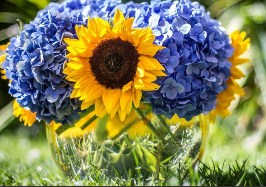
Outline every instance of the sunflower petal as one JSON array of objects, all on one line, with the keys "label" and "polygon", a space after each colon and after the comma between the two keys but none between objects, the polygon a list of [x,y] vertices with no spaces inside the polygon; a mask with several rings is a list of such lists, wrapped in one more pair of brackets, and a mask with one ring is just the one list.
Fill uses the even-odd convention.
[{"label": "sunflower petal", "polygon": [[139,106],[142,95],[142,92],[140,90],[136,90],[136,88],[133,92],[134,95],[133,100],[134,105],[137,109]]},{"label": "sunflower petal", "polygon": [[97,99],[95,102],[95,112],[97,116],[101,118],[105,116],[107,113],[103,102],[102,99]]},{"label": "sunflower petal", "polygon": [[123,122],[125,119],[127,114],[126,111],[118,110],[118,113],[121,121]]},{"label": "sunflower petal", "polygon": [[147,46],[142,46],[138,48],[137,49],[139,54],[146,55],[153,57],[154,57],[157,52],[158,51],[162,49],[162,47],[160,46],[154,45],[151,45]]},{"label": "sunflower petal", "polygon": [[103,102],[108,114],[110,114],[117,103],[118,102],[121,95],[121,90],[117,89],[111,90],[113,89],[108,89],[103,92],[102,97]]},{"label": "sunflower petal", "polygon": [[90,102],[82,102],[81,106],[81,110],[84,110],[88,108],[94,104],[96,102],[92,101]]},{"label": "sunflower petal", "polygon": [[128,104],[129,106],[132,102],[132,98],[131,91],[129,90],[125,92],[123,92],[121,93],[120,102],[121,110],[125,110],[127,106]]},{"label": "sunflower petal", "polygon": [[120,23],[121,21],[125,20],[123,13],[118,9],[117,9],[114,15],[113,21],[114,27]]},{"label": "sunflower petal", "polygon": [[123,87],[122,92],[126,92],[127,90],[131,89],[132,85],[133,82],[131,81],[129,82],[125,85]]},{"label": "sunflower petal", "polygon": [[143,89],[144,88],[144,84],[141,78],[140,78],[136,76],[135,78],[134,76],[134,87],[137,89]]}]

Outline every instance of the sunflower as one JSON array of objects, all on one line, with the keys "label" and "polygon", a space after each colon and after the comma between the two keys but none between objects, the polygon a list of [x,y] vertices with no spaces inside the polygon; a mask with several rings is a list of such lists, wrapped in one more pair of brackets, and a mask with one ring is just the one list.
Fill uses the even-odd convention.
[{"label": "sunflower", "polygon": [[95,111],[97,116],[102,117],[108,113],[112,118],[118,113],[120,120],[124,121],[127,114],[131,113],[132,103],[138,109],[142,95],[142,91],[151,91],[156,90],[160,87],[154,83],[158,76],[166,76],[163,72],[164,68],[153,56],[164,47],[153,44],[155,37],[150,28],[132,28],[133,18],[126,19],[120,10],[116,10],[111,24],[100,18],[88,18],[88,22],[87,27],[83,26],[76,26],[76,32],[79,39],[65,38],[64,41],[68,44],[67,49],[69,53],[67,57],[69,61],[63,72],[67,75],[66,79],[74,83],[74,88],[70,98],[79,98],[82,102],[81,109],[83,110],[95,104]]},{"label": "sunflower", "polygon": [[[61,138],[78,137],[79,137],[89,133],[94,129],[97,123],[97,120],[94,118],[95,112],[91,112],[83,117],[78,121],[75,123],[73,127],[70,127],[63,131],[62,133],[58,134],[60,139]],[[36,113],[32,113],[31,111],[24,108],[20,106],[18,102],[15,100],[13,104],[13,114],[14,116],[19,118],[20,122],[23,122],[25,126],[27,126],[31,127],[36,121]],[[63,124],[52,121],[52,122],[48,124],[55,132],[59,127],[63,126],[61,125]],[[90,124],[86,124],[89,122],[90,120]],[[92,119],[94,119],[96,120],[92,120]]]},{"label": "sunflower", "polygon": [[232,44],[231,44],[234,49],[234,53],[233,54],[229,59],[232,65],[230,71],[231,69],[231,75],[227,81],[227,88],[217,96],[217,103],[216,108],[212,111],[210,112],[209,116],[211,121],[215,121],[216,117],[218,115],[224,118],[230,114],[230,112],[228,108],[233,100],[235,99],[235,94],[242,96],[245,94],[243,89],[236,81],[236,80],[241,78],[245,76],[245,75],[237,66],[241,64],[246,63],[250,61],[250,60],[251,59],[239,57],[248,50],[250,46],[250,38],[245,39],[246,37],[246,32],[244,32],[234,31],[234,32],[230,34],[230,39],[231,37]]},{"label": "sunflower", "polygon": [[14,116],[19,118],[20,122],[23,122],[25,126],[29,126],[29,127],[33,125],[36,121],[36,113],[32,113],[31,111],[24,108],[20,106],[16,100],[15,100],[13,104],[13,114]]},{"label": "sunflower", "polygon": [[8,43],[4,45],[0,45],[0,73],[2,74],[1,78],[3,79],[7,79],[5,75],[5,69],[4,71],[1,67],[2,64],[5,60],[6,56],[5,51],[7,48],[9,44],[9,41]]}]

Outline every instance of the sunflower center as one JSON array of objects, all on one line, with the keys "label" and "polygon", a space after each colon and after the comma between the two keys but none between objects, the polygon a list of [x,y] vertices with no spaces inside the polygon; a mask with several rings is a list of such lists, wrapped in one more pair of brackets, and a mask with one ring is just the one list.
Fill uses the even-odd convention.
[{"label": "sunflower center", "polygon": [[117,53],[111,53],[113,54],[109,54],[106,58],[104,62],[108,70],[113,72],[117,72],[121,69],[123,61],[123,57],[121,56]]},{"label": "sunflower center", "polygon": [[89,62],[91,65],[91,69],[96,79],[101,85],[112,89],[121,88],[129,82],[133,80],[136,73],[138,63],[139,59],[139,55],[135,47],[131,43],[127,41],[123,41],[123,40],[119,38],[114,38],[116,39],[111,39],[102,41],[94,50],[91,57],[90,56]]}]

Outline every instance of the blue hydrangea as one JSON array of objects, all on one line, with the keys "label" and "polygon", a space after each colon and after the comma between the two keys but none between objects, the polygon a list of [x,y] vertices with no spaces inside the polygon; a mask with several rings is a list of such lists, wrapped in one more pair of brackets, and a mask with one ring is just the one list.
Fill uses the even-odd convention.
[{"label": "blue hydrangea", "polygon": [[123,12],[130,17],[135,17],[134,27],[151,27],[156,37],[155,43],[166,47],[160,51],[155,56],[161,64],[165,67],[167,76],[157,80],[157,84],[161,85],[159,90],[145,93],[145,99],[151,103],[153,107],[153,111],[157,114],[163,114],[170,118],[175,114],[182,118],[189,120],[193,117],[202,113],[205,114],[215,108],[217,95],[226,89],[226,82],[230,74],[230,63],[228,59],[232,54],[232,49],[229,38],[224,29],[218,21],[212,18],[198,2],[191,2],[188,0],[172,1],[167,0],[165,1],[153,0],[150,5],[147,3],[142,3],[137,6],[129,7]]},{"label": "blue hydrangea", "polygon": [[156,81],[160,86],[160,90],[145,93],[144,98],[151,103],[156,114],[163,114],[170,118],[175,114],[188,120],[197,115],[202,113],[206,114],[215,107],[217,95],[226,88],[226,81],[230,75],[230,64],[227,59],[231,56],[232,52],[228,36],[218,21],[212,18],[198,2],[191,2],[187,0],[174,1],[166,0],[167,1],[154,0],[149,4],[145,2],[138,4],[131,2],[124,4],[119,1],[111,0],[107,1],[99,0],[68,0],[60,4],[52,3],[45,9],[39,12],[35,20],[27,25],[19,37],[12,39],[8,51],[7,61],[2,65],[7,71],[8,78],[12,80],[9,92],[17,99],[21,106],[26,107],[37,114],[38,119],[43,119],[49,122],[53,120],[60,122],[71,122],[77,117],[80,110],[80,104],[77,100],[69,98],[73,85],[65,80],[62,71],[65,61],[66,47],[62,41],[62,37],[76,37],[74,29],[75,24],[85,24],[88,16],[99,17],[109,20],[113,16],[116,9],[120,9],[126,17],[135,17],[133,26],[138,28],[151,27],[156,37],[155,43],[166,47],[157,53],[155,57],[165,67],[167,76]]},{"label": "blue hydrangea", "polygon": [[75,25],[86,24],[86,20],[90,14],[96,15],[97,13],[102,14],[104,9],[104,14],[110,13],[116,5],[115,1],[90,0],[84,1],[67,0],[62,4],[53,3],[43,10],[39,12],[35,19],[25,26],[23,30],[19,36],[11,39],[11,42],[7,50],[7,56],[5,61],[2,66],[6,71],[6,75],[11,81],[9,85],[9,93],[16,98],[20,105],[35,112],[38,120],[44,120],[49,124],[52,120],[65,124],[67,123],[72,124],[75,120],[79,118],[78,112],[80,112],[80,102],[76,99],[70,99],[70,95],[73,89],[73,84],[65,80],[65,75],[62,73],[66,59],[66,46],[62,39],[65,37],[76,37],[75,30]]}]

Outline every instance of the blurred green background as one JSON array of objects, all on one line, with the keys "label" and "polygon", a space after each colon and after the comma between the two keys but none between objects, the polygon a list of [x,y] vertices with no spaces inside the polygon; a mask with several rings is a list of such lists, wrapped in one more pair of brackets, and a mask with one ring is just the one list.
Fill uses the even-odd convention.
[{"label": "blurred green background", "polygon": [[[232,115],[224,119],[218,119],[216,124],[211,126],[209,140],[206,153],[204,158],[204,162],[209,163],[213,161],[219,164],[230,163],[237,161],[241,162],[247,160],[249,166],[266,167],[266,123],[265,119],[266,99],[266,1],[262,0],[198,0],[210,13],[212,17],[219,20],[229,33],[237,29],[246,31],[249,38],[251,38],[251,48],[246,55],[251,59],[251,63],[242,66],[242,70],[248,75],[239,81],[244,87],[246,94],[245,96],[237,99],[231,106],[233,110]],[[17,34],[9,31],[18,29],[20,22],[27,23],[33,19],[38,11],[47,5],[51,1],[47,0],[0,0],[0,44],[4,44],[8,41],[8,37]],[[9,149],[4,147],[10,141],[12,141],[12,136],[22,137],[23,141],[32,146],[34,141],[45,141],[45,130],[43,126],[34,126],[30,128],[20,125],[16,118],[12,123],[3,129],[0,133],[0,160],[1,154],[7,154]],[[8,93],[8,81],[0,79],[0,109],[7,105],[12,99]]]}]

